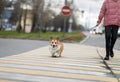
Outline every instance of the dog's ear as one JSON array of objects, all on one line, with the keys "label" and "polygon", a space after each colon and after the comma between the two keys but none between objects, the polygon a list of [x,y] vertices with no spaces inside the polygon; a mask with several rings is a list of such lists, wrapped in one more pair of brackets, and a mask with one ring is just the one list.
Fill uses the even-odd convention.
[{"label": "dog's ear", "polygon": [[50,39],[51,40],[54,38],[51,36]]}]

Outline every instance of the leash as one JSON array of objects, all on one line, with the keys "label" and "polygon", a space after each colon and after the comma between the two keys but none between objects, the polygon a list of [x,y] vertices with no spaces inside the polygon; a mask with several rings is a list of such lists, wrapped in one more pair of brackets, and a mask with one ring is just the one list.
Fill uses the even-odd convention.
[{"label": "leash", "polygon": [[67,37],[59,41],[61,41],[61,42],[72,39],[79,36],[80,34],[79,32],[79,34]]}]

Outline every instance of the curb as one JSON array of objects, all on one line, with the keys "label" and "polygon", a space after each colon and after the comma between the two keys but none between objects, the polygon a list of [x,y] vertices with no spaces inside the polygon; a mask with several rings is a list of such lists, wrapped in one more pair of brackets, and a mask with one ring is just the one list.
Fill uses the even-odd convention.
[{"label": "curb", "polygon": [[100,54],[98,50],[99,49],[96,50],[98,54],[103,61],[103,63],[106,67],[106,69],[108,69],[111,73],[118,81],[119,82],[120,82],[119,78],[117,77],[115,73],[114,73],[109,65]]},{"label": "curb", "polygon": [[86,40],[90,38],[90,36],[87,36],[86,38],[81,41],[80,40],[80,44],[83,44]]}]

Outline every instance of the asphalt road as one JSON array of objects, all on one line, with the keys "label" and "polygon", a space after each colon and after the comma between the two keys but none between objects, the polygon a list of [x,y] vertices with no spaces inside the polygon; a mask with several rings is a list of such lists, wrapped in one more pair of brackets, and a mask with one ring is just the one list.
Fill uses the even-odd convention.
[{"label": "asphalt road", "polygon": [[[105,35],[103,33],[102,35],[96,34],[98,35],[91,34],[88,32],[84,32],[85,35],[88,36],[84,41],[82,44],[93,46],[105,48]],[[118,37],[114,47],[114,49],[120,50],[120,37]]]},{"label": "asphalt road", "polygon": [[[78,45],[70,44],[66,44],[68,50],[67,50],[63,53],[67,54],[68,57],[58,58],[57,60],[59,61],[55,62],[56,58],[52,58],[48,57],[48,54],[44,53],[44,57],[43,55],[43,51],[49,48],[47,46],[50,43],[48,41],[30,40],[10,39],[0,39],[0,57],[2,57],[4,58],[1,58],[0,66],[1,71],[0,74],[2,80],[19,81],[26,82],[40,82],[38,81],[49,82],[50,80],[53,82],[94,82],[94,80],[98,80],[105,81],[109,80],[110,82],[110,79],[115,80],[114,82],[116,82],[116,79],[109,71],[103,64],[100,60],[98,54],[97,56],[95,51],[94,53],[95,48],[93,47],[92,46],[104,47],[104,35],[92,35],[88,33],[84,33],[88,35],[88,38],[84,40],[82,44],[86,44],[78,47]],[[27,55],[21,54],[23,55],[12,56],[9,55],[13,55],[23,53],[32,50],[36,49],[37,47],[41,49],[34,50],[36,51],[34,52],[28,52]],[[120,42],[120,38],[118,38],[118,39],[115,46],[116,49],[120,49],[119,42]],[[111,65],[118,69],[119,69],[119,64],[113,64],[115,63],[114,61]],[[92,52],[86,54],[85,49],[86,49],[90,52]],[[90,46],[92,47],[87,47],[84,45],[92,45]],[[42,46],[46,46],[46,47],[45,48],[41,48]],[[74,74],[73,75],[72,77],[68,77],[72,75],[70,74]],[[80,54],[80,55],[72,55],[74,54]],[[5,57],[6,56],[10,56],[11,57]],[[83,75],[85,77],[80,77]],[[80,53],[84,54],[85,55],[81,55],[82,54]],[[89,56],[89,57],[87,56],[88,54]],[[91,77],[93,78],[88,78]],[[94,72],[93,70],[94,68]]]},{"label": "asphalt road", "polygon": [[[0,57],[11,56],[9,55],[14,55],[26,52],[32,50],[45,46],[49,44],[49,42],[47,41],[31,40],[27,40],[15,39],[6,39],[0,38]],[[93,46],[101,47],[105,47],[105,43],[104,34],[102,35],[93,35],[88,32],[84,32],[88,37],[88,38],[84,40],[82,44]],[[120,36],[117,40],[116,45],[115,43],[114,49],[120,50]]]},{"label": "asphalt road", "polygon": [[9,55],[14,55],[26,52],[34,49],[42,47],[49,44],[49,42],[47,41],[31,40],[27,40],[15,39],[4,39],[0,38],[0,57],[11,56]]}]

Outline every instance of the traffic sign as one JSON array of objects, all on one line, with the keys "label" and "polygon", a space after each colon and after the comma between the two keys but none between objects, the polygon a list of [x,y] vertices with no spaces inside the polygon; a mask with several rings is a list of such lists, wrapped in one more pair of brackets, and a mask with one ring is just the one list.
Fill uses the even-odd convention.
[{"label": "traffic sign", "polygon": [[70,7],[68,6],[63,6],[62,10],[62,14],[65,16],[66,16],[70,15],[71,11]]}]

